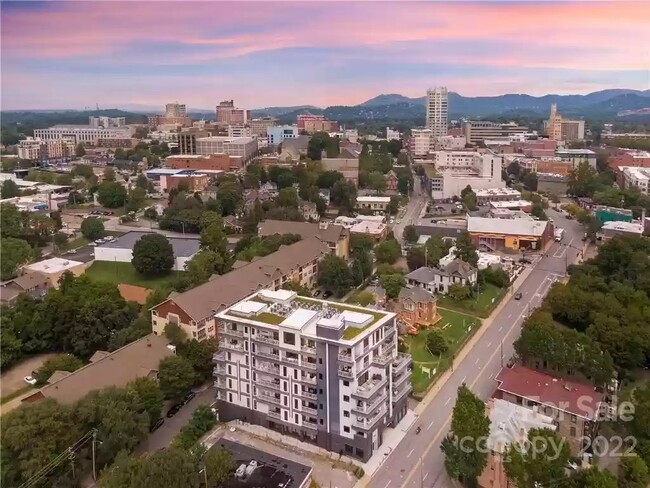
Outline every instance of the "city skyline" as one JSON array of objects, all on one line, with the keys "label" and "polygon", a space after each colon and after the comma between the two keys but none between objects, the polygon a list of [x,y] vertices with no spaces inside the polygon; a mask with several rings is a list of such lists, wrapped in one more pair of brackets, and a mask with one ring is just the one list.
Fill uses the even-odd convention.
[{"label": "city skyline", "polygon": [[608,88],[650,88],[648,69],[650,37],[650,6],[643,2],[543,3],[473,3],[401,2],[386,3],[202,2],[183,2],[183,8],[172,9],[168,2],[2,2],[2,109],[51,109],[87,107],[161,106],[176,99],[193,108],[212,109],[221,100],[234,98],[239,106],[248,108],[310,104],[320,106],[355,105],[382,93],[398,93],[413,97],[424,96],[428,87],[442,86],[466,96],[488,96],[508,93],[547,94],[582,94]]}]

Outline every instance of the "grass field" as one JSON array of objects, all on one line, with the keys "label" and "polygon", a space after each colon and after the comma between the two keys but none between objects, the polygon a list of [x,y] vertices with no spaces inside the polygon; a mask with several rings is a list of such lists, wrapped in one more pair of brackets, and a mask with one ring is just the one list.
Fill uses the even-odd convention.
[{"label": "grass field", "polygon": [[4,404],[22,395],[27,393],[34,388],[30,385],[26,385],[26,386],[18,390],[17,390],[10,394],[1,398],[0,399],[0,405]]},{"label": "grass field", "polygon": [[[468,338],[477,330],[480,323],[479,319],[457,312],[446,310],[438,310],[442,318],[436,325],[442,332],[449,346],[449,350],[440,356],[431,354],[426,348],[426,336],[428,331],[424,331],[415,336],[406,335],[405,340],[414,363],[412,379],[413,388],[415,393],[424,392],[431,383],[443,372],[451,366],[452,359]],[[428,367],[431,371],[436,370],[435,374],[430,377],[422,371],[421,366]]]},{"label": "grass field", "polygon": [[438,306],[470,313],[482,317],[487,317],[498,304],[506,293],[507,288],[500,288],[490,283],[485,283],[477,297],[464,300],[456,300],[443,296],[439,296],[438,301]]},{"label": "grass field", "polygon": [[97,261],[87,269],[85,274],[92,278],[117,284],[122,283],[130,284],[150,288],[155,288],[166,285],[171,286],[182,274],[182,272],[172,272],[165,276],[152,278],[146,277],[138,273],[134,268],[131,263]]}]

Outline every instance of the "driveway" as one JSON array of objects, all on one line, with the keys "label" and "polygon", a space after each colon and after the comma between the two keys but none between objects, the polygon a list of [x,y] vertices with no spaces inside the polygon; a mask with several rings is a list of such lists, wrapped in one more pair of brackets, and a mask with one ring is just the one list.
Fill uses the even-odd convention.
[{"label": "driveway", "polygon": [[0,377],[0,396],[5,397],[23,388],[28,385],[24,381],[24,377],[31,375],[33,371],[39,369],[42,364],[49,358],[57,354],[52,353],[42,354],[26,359],[12,367],[8,370],[3,372]]},{"label": "driveway", "polygon": [[154,432],[136,448],[135,454],[139,455],[148,452],[154,452],[164,448],[168,447],[173,438],[190,420],[194,411],[198,407],[202,405],[211,405],[215,400],[216,390],[212,384],[204,390],[200,392],[172,418],[167,418],[166,414],[170,406],[169,402],[164,406],[162,414],[165,422],[161,427]]}]

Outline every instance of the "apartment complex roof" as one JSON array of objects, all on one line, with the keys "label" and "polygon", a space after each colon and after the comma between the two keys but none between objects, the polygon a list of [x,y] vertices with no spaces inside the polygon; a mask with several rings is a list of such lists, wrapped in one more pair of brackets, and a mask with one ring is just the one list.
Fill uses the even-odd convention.
[{"label": "apartment complex roof", "polygon": [[[274,280],[304,265],[329,253],[329,249],[327,245],[316,237],[311,237],[287,246],[281,246],[279,250],[239,268],[233,270],[225,275],[217,276],[206,283],[180,294],[172,293],[169,298],[187,313],[194,320],[201,320],[229,306],[260,289],[270,286]],[[297,222],[288,222],[293,225]]]},{"label": "apartment complex roof", "polygon": [[57,380],[50,383],[37,392],[22,401],[32,402],[47,398],[53,398],[61,403],[68,404],[74,403],[93,390],[98,390],[113,386],[122,387],[134,380],[141,377],[147,377],[158,370],[158,365],[161,360],[174,354],[173,347],[168,347],[168,340],[163,336],[150,334],[111,353],[94,355],[94,361],[78,370]]},{"label": "apartment complex roof", "polygon": [[598,408],[603,399],[603,394],[594,390],[592,385],[557,378],[549,374],[517,364],[511,368],[505,368],[501,370],[496,379],[499,384],[498,390],[509,393],[538,402],[543,405],[558,409],[583,418],[592,419],[598,414]]},{"label": "apartment complex roof", "polygon": [[321,240],[328,243],[335,244],[344,236],[346,232],[345,228],[339,225],[324,223],[315,223],[273,220],[265,220],[259,224],[259,236],[268,236],[276,234],[286,234],[288,233],[300,235],[302,239],[317,237]]}]

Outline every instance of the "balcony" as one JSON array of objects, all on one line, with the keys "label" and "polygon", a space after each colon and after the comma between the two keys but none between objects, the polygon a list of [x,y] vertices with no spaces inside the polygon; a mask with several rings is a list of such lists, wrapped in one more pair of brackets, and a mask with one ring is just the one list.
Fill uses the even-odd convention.
[{"label": "balcony", "polygon": [[281,412],[272,411],[268,411],[267,415],[272,418],[279,419],[277,420],[282,420]]},{"label": "balcony", "polygon": [[244,350],[244,346],[243,344],[235,343],[227,341],[222,341],[218,344],[220,349],[225,349],[243,352]]},{"label": "balcony", "polygon": [[302,421],[302,426],[308,428],[308,429],[317,430],[318,427],[316,422],[312,422],[304,419]]},{"label": "balcony", "polygon": [[282,400],[281,398],[270,395],[263,393],[259,393],[256,397],[257,401],[260,402],[274,404],[279,406],[283,406]]},{"label": "balcony", "polygon": [[279,345],[279,340],[267,335],[262,334],[258,334],[254,336],[253,335],[253,340],[264,343],[274,345]]},{"label": "balcony", "polygon": [[223,379],[218,379],[214,381],[214,386],[217,388],[223,388],[221,389],[227,388],[227,382]]},{"label": "balcony", "polygon": [[227,356],[226,357],[226,352],[222,350],[221,350],[214,353],[212,358],[213,362],[225,361]]},{"label": "balcony", "polygon": [[299,364],[299,360],[296,356],[296,358],[285,356],[287,355],[284,355],[280,357],[280,361],[291,365],[294,366],[298,366]]},{"label": "balcony", "polygon": [[304,383],[316,385],[317,381],[316,375],[310,376],[306,375],[301,377],[300,381]]},{"label": "balcony", "polygon": [[384,338],[387,338],[391,336],[395,333],[396,329],[396,327],[392,325],[387,325],[385,326],[384,327]]},{"label": "balcony", "polygon": [[281,391],[281,386],[280,381],[275,382],[275,381],[258,377],[255,382],[257,384],[263,387],[274,389],[280,391]]},{"label": "balcony", "polygon": [[303,360],[301,366],[302,367],[309,370],[316,371],[317,369],[317,364]]},{"label": "balcony", "polygon": [[229,374],[227,373],[227,369],[225,366],[221,365],[213,368],[213,376],[224,375]]},{"label": "balcony", "polygon": [[393,374],[393,388],[394,390],[399,388],[404,382],[410,378],[410,373],[407,371],[405,371],[398,375]]},{"label": "balcony", "polygon": [[274,361],[280,361],[280,357],[279,353],[274,353],[266,351],[258,351],[254,354],[257,356],[266,358],[270,359]]},{"label": "balcony", "polygon": [[308,399],[317,400],[317,396],[315,393],[311,393],[307,391],[303,390],[299,390],[297,394],[297,396],[299,396]]},{"label": "balcony", "polygon": [[394,389],[392,395],[392,402],[395,403],[402,399],[405,396],[412,391],[412,387],[410,383],[407,383],[400,388],[398,389]]},{"label": "balcony", "polygon": [[255,369],[262,372],[269,373],[275,375],[280,376],[280,368],[275,366],[273,366],[267,363],[260,362],[258,361],[255,366]]},{"label": "balcony", "polygon": [[316,347],[314,346],[302,345],[301,347],[301,351],[308,354],[315,355],[316,353]]},{"label": "balcony", "polygon": [[394,358],[394,354],[392,350],[388,351],[390,352],[385,352],[380,355],[375,355],[373,358],[372,363],[380,366],[384,367],[390,363]]},{"label": "balcony", "polygon": [[222,335],[226,335],[240,337],[244,338],[244,334],[243,331],[236,330],[220,325],[217,329],[219,334]]},{"label": "balcony", "polygon": [[362,398],[368,399],[372,397],[376,394],[383,390],[387,382],[387,377],[381,378],[374,378],[357,387],[357,389],[351,395]]},{"label": "balcony", "polygon": [[385,403],[385,398],[379,397],[372,402],[362,402],[362,405],[355,404],[352,408],[352,412],[363,414],[371,414],[375,410],[381,405]]},{"label": "balcony", "polygon": [[342,362],[351,363],[353,363],[353,359],[351,353],[347,352],[339,352],[338,356],[338,360]]},{"label": "balcony", "polygon": [[398,353],[397,358],[393,362],[393,373],[398,373],[408,366],[412,363],[412,359],[410,355],[402,353]]},{"label": "balcony", "polygon": [[228,401],[227,398],[227,393],[220,390],[217,390],[216,399],[224,401]]},{"label": "balcony", "polygon": [[315,416],[317,415],[317,410],[314,408],[303,405],[302,406],[300,410],[301,411],[307,414],[309,414]]},{"label": "balcony", "polygon": [[378,410],[376,414],[369,418],[355,416],[353,419],[352,424],[355,427],[366,430],[370,430],[377,422],[385,416],[386,412],[386,407],[384,406]]},{"label": "balcony", "polygon": [[338,368],[338,376],[340,376],[346,378],[352,379],[354,378],[354,374],[351,368],[347,369]]}]

